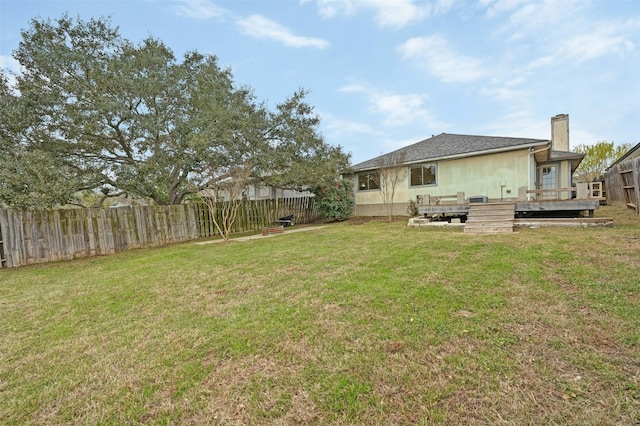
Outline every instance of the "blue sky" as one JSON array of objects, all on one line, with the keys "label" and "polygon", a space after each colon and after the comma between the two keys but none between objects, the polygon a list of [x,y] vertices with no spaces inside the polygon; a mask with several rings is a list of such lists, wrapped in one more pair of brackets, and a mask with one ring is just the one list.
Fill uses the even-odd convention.
[{"label": "blue sky", "polygon": [[593,144],[600,140],[635,144],[640,142],[640,1],[634,0],[431,0],[90,0],[74,1],[0,0],[0,66],[16,70],[18,65],[9,57],[20,41],[20,32],[33,17],[58,19],[64,12],[86,19],[107,15],[123,36],[136,43],[151,35],[164,41],[179,59],[188,49],[218,56],[220,65],[231,68],[237,84],[251,86],[259,99],[275,105],[301,87],[311,92],[308,99],[322,119],[321,131],[329,144],[340,145],[351,154],[354,164],[442,132],[550,139],[550,117],[564,112],[570,115],[570,145]]}]

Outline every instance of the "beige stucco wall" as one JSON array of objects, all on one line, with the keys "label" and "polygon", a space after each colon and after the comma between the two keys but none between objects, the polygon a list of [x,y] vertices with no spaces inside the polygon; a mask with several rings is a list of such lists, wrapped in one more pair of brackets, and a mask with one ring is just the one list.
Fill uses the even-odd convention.
[{"label": "beige stucco wall", "polygon": [[[438,161],[437,180],[437,185],[409,188],[408,172],[404,181],[399,184],[394,199],[396,203],[401,203],[403,212],[399,212],[400,207],[395,209],[400,214],[406,214],[407,201],[426,194],[433,196],[455,195],[459,191],[465,192],[465,197],[483,195],[495,200],[517,198],[519,186],[529,186],[529,175],[536,173],[528,149],[523,150],[478,156],[459,159]],[[356,191],[356,215],[378,215],[373,213],[382,209],[382,203],[381,192],[377,190],[371,191]]]},{"label": "beige stucco wall", "polygon": [[[569,161],[560,161],[559,184],[559,188],[570,188],[572,184],[571,179],[571,165]],[[566,192],[561,194],[561,199],[569,198],[570,194]]]},{"label": "beige stucco wall", "polygon": [[[360,204],[355,206],[354,214],[357,216],[386,216],[387,214],[383,204]],[[407,210],[408,202],[403,201],[396,198],[393,207],[393,216],[408,216]]]}]

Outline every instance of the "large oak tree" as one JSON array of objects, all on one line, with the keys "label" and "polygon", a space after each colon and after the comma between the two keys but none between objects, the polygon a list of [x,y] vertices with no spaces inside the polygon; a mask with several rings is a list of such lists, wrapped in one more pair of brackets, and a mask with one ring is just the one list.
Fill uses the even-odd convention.
[{"label": "large oak tree", "polygon": [[107,17],[85,21],[64,15],[55,21],[33,19],[28,29],[22,31],[22,40],[13,55],[21,66],[21,72],[10,79],[3,75],[0,93],[3,110],[0,120],[0,166],[5,167],[0,174],[0,202],[17,207],[48,206],[72,202],[78,190],[98,191],[106,197],[124,193],[152,199],[159,204],[176,204],[222,178],[239,165],[252,164],[252,178],[279,187],[314,185],[335,179],[348,165],[349,157],[341,148],[328,145],[319,133],[319,119],[305,99],[306,91],[299,89],[272,111],[262,102],[257,101],[250,87],[235,85],[230,69],[221,68],[215,56],[189,52],[179,61],[164,43],[152,37],[135,44],[123,38]]}]

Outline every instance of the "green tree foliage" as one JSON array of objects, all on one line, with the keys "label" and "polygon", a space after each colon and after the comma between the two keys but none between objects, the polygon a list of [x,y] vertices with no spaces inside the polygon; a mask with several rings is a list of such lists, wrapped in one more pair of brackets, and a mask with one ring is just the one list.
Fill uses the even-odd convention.
[{"label": "green tree foliage", "polygon": [[577,152],[585,154],[584,158],[576,171],[575,180],[578,182],[592,182],[597,180],[603,175],[607,168],[611,164],[627,152],[630,148],[630,144],[623,144],[616,147],[613,142],[600,141],[594,145],[577,145],[574,150]]},{"label": "green tree foliage", "polygon": [[353,212],[354,207],[353,190],[353,186],[351,180],[343,179],[331,184],[317,187],[313,191],[315,194],[315,203],[321,215],[332,220],[346,220]]},{"label": "green tree foliage", "polygon": [[[22,65],[22,73],[14,76],[16,84],[11,86],[3,74],[2,103],[8,107],[0,120],[3,153],[0,162],[18,165],[0,176],[0,202],[21,207],[61,204],[72,201],[77,191],[89,189],[108,197],[123,194],[149,198],[160,204],[178,204],[186,197],[212,185],[240,164],[253,164],[252,178],[282,187],[316,184],[334,179],[348,165],[349,157],[340,148],[327,145],[318,131],[319,119],[305,100],[306,91],[300,89],[270,112],[264,103],[257,102],[251,88],[235,86],[230,69],[221,69],[215,56],[189,52],[179,62],[169,48],[158,39],[148,38],[137,45],[121,37],[108,19],[74,20],[65,15],[55,21],[33,19],[29,29],[22,31],[22,40],[13,57]],[[32,175],[37,168],[42,176]]]}]

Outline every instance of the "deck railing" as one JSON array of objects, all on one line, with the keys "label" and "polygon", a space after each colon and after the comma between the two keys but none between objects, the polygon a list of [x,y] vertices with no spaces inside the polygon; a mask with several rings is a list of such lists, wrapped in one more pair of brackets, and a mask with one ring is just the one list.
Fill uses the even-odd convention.
[{"label": "deck railing", "polygon": [[[531,200],[535,201],[544,200],[581,199],[597,199],[603,201],[605,200],[602,188],[602,182],[592,182],[588,183],[577,183],[576,187],[566,188],[531,189],[526,189],[526,187],[519,187],[519,201],[524,201]],[[564,193],[568,193],[568,196],[564,198],[560,195]]]},{"label": "deck railing", "polygon": [[[555,200],[559,201],[571,199],[596,199],[602,201],[607,200],[603,195],[602,182],[592,182],[588,183],[578,183],[575,187],[565,188],[529,189],[525,186],[519,187],[517,201],[532,201]],[[417,196],[418,204],[434,206],[437,205],[462,204],[466,204],[470,201],[465,197],[465,192],[457,192],[456,194],[446,195],[438,195],[424,194]]]}]

